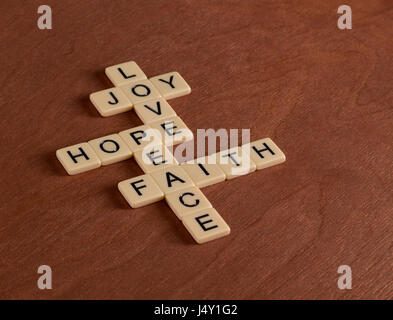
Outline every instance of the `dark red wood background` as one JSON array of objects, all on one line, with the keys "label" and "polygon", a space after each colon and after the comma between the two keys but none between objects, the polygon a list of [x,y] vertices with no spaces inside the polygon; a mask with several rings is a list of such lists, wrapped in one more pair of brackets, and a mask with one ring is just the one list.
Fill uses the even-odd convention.
[{"label": "dark red wood background", "polygon": [[[226,298],[230,299],[393,298],[392,247],[393,213],[392,173],[393,93],[393,3],[389,0],[346,1],[353,9],[353,30],[337,29],[337,8],[344,2],[335,0],[269,1],[112,1],[20,1],[2,0],[0,6],[1,98],[0,298],[67,299],[89,298],[154,299]],[[199,128],[250,128],[252,139],[271,137],[288,157],[285,164],[203,189],[212,204],[232,228],[231,236],[203,245],[197,245],[164,202],[134,210],[129,207],[117,189],[117,182],[143,173],[133,159],[75,176],[67,176],[54,154],[57,149],[139,125],[140,121],[133,111],[108,118],[100,117],[88,99],[89,93],[110,87],[103,68],[129,60],[135,60],[149,77],[174,70],[180,72],[193,89],[191,95],[171,100],[170,104],[194,132]],[[37,29],[37,7],[45,2],[53,9],[53,30]],[[337,288],[337,268],[344,264],[352,267],[354,289],[343,291]],[[43,264],[51,265],[53,272],[53,290],[37,289],[37,268]]]}]

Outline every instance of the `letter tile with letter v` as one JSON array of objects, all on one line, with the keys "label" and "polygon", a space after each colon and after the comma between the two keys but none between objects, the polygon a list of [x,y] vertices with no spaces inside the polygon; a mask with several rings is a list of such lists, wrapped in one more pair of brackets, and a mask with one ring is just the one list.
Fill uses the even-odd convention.
[{"label": "letter tile with letter v", "polygon": [[165,119],[176,116],[176,114],[172,107],[168,103],[165,99],[161,98],[156,99],[145,102],[139,103],[134,106],[134,109],[139,118],[141,119],[144,124],[148,124]]},{"label": "letter tile with letter v", "polygon": [[153,84],[159,91],[164,98],[169,100],[170,99],[186,95],[191,93],[191,89],[190,87],[183,78],[178,72],[171,72],[150,78],[150,80]]},{"label": "letter tile with letter v", "polygon": [[104,70],[107,76],[115,86],[119,87],[135,81],[148,79],[144,73],[137,64],[133,61],[127,62],[108,67]]},{"label": "letter tile with letter v", "polygon": [[132,102],[129,100],[121,89],[115,87],[90,94],[90,99],[92,103],[100,114],[101,116],[106,117],[131,110],[133,106]]},{"label": "letter tile with letter v", "polygon": [[164,198],[164,194],[150,175],[143,175],[136,177],[122,181],[118,183],[118,188],[119,190],[132,208],[137,208],[148,205],[155,202],[162,200]]},{"label": "letter tile with letter v", "polygon": [[256,164],[257,171],[271,166],[273,166],[285,162],[286,158],[284,154],[273,141],[269,138],[264,138],[266,139],[261,139],[242,146],[243,149],[249,154],[251,158]]},{"label": "letter tile with letter v", "polygon": [[218,213],[214,208],[208,208],[191,214],[185,215],[182,220],[182,221],[187,230],[198,244],[200,244],[220,238],[230,234],[230,228],[224,220]]},{"label": "letter tile with letter v", "polygon": [[63,148],[56,151],[56,155],[58,159],[65,169],[69,175],[73,175],[97,168],[101,166],[101,162],[99,158],[88,143],[84,141],[84,143],[77,144],[72,146]]}]

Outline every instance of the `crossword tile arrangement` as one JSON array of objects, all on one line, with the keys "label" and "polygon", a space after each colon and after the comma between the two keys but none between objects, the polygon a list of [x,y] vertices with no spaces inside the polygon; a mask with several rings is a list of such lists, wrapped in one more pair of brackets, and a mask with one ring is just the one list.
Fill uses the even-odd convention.
[{"label": "crossword tile arrangement", "polygon": [[200,188],[231,179],[284,162],[285,155],[270,138],[259,140],[210,155],[179,164],[167,147],[193,139],[193,134],[171,107],[167,100],[191,93],[191,88],[178,72],[171,72],[148,79],[138,65],[131,61],[106,68],[105,72],[115,87],[90,94],[90,100],[100,114],[105,117],[128,111],[133,108],[144,124],[140,126],[57,150],[56,156],[70,176],[128,159],[133,156],[145,174],[119,182],[118,189],[132,208],[142,207],[164,199],[197,243],[204,243],[230,234],[230,228],[204,195]]}]

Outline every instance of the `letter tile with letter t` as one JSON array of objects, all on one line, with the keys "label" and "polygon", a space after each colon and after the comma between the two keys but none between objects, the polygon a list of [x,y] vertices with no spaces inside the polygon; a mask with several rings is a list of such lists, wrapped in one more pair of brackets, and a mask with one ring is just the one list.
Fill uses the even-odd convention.
[{"label": "letter tile with letter t", "polygon": [[63,148],[56,151],[56,155],[58,159],[65,169],[69,175],[73,175],[97,168],[101,166],[101,162],[99,158],[88,143],[84,141],[84,143],[77,144],[72,146]]},{"label": "letter tile with letter t", "polygon": [[153,84],[159,91],[164,98],[169,100],[170,99],[186,95],[191,93],[191,89],[190,87],[183,78],[178,72],[171,72],[150,78],[150,80]]},{"label": "letter tile with letter t", "polygon": [[164,194],[152,177],[149,175],[142,175],[137,177],[136,177],[122,181],[118,183],[118,188],[119,190],[132,208],[138,208],[161,200],[164,198]]},{"label": "letter tile with letter t", "polygon": [[191,214],[185,215],[182,220],[183,224],[194,239],[198,244],[200,244],[220,238],[230,234],[230,228],[224,220],[218,213],[215,209],[211,208],[207,208]]},{"label": "letter tile with letter t", "polygon": [[242,149],[246,151],[250,155],[251,159],[255,162],[257,170],[259,170],[282,163],[286,161],[286,156],[270,138],[264,138],[266,139],[261,139],[242,146]]}]

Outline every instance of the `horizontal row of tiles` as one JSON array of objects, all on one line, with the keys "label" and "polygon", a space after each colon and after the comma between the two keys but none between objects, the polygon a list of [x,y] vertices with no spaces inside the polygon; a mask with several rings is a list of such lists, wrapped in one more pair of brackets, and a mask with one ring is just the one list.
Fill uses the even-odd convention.
[{"label": "horizontal row of tiles", "polygon": [[162,119],[159,108],[161,106],[155,104],[150,109],[151,113],[146,113],[149,107],[144,107],[145,102],[152,100],[158,101],[161,105],[163,115],[167,115],[172,116],[176,115],[171,107],[167,104],[166,100],[189,94],[192,91],[190,87],[178,72],[171,72],[147,79],[147,77],[135,62],[131,61],[106,68],[105,73],[113,83],[115,87],[93,93],[89,96],[91,101],[101,115],[105,117],[128,111],[134,107],[138,115],[145,124],[154,121]]}]

